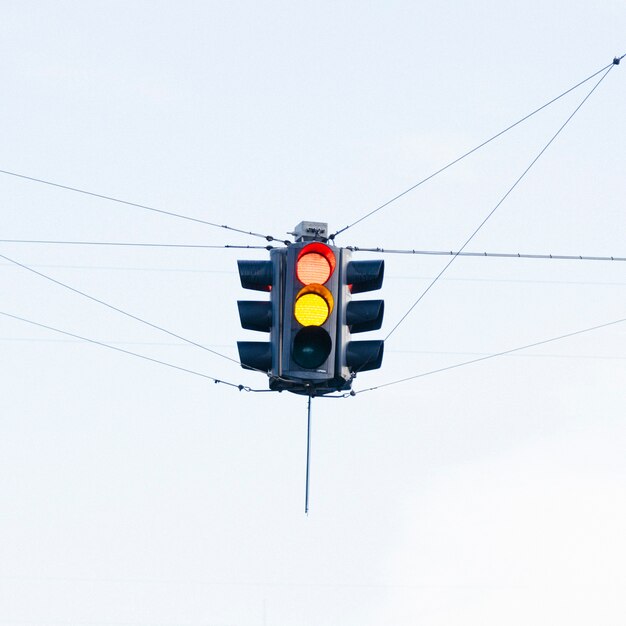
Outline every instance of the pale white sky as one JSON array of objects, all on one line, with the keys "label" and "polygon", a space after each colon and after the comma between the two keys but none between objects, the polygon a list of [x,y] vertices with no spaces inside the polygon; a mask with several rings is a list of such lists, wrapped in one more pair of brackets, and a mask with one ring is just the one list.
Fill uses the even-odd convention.
[{"label": "pale white sky", "polygon": [[[288,394],[250,394],[0,316],[0,625],[330,626],[623,624],[626,505],[626,326],[619,325],[519,353],[348,398],[314,401],[311,514],[304,516],[306,399]],[[0,49],[2,73],[0,168],[256,232],[283,236],[303,219],[326,221],[334,231],[353,221],[626,52],[626,7],[616,0],[594,5],[584,2],[315,3],[261,2],[2,2]],[[358,375],[356,390],[626,317],[626,263],[459,259],[387,342],[382,369]],[[626,256],[624,196],[626,61],[615,68],[470,245],[467,250]],[[235,300],[251,297],[239,287],[236,258],[268,258],[265,251],[95,247],[0,243],[0,253],[179,334],[236,358],[236,340],[263,338],[240,328]],[[456,250],[487,215],[592,87],[590,82],[524,124],[342,235],[338,245]],[[2,238],[258,245],[261,240],[1,175]],[[1,310],[236,383],[264,388],[265,378],[104,308],[5,261],[0,261]],[[385,309],[384,337],[446,262],[442,257],[386,256]]]}]

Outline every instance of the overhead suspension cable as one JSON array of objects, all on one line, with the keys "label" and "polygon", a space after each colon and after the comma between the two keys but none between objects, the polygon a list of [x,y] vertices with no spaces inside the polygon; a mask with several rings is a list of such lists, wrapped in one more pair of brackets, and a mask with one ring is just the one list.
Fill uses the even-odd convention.
[{"label": "overhead suspension cable", "polygon": [[242,365],[239,361],[171,331],[148,321],[104,301],[54,278],[20,262],[5,255],[0,254],[0,258],[54,283],[75,293],[137,321],[185,342],[192,345],[237,364]]},{"label": "overhead suspension cable", "polygon": [[226,244],[222,245],[188,244],[175,244],[163,243],[141,242],[119,242],[97,241],[56,240],[5,239],[0,239],[0,243],[23,244],[39,244],[62,245],[104,246],[135,247],[181,248],[216,249],[259,249],[270,250],[275,247],[271,245],[259,246]]},{"label": "overhead suspension cable", "polygon": [[349,393],[342,396],[356,395],[370,391],[383,388],[454,369],[487,360],[543,345],[589,332],[626,322],[626,318],[622,318],[617,320],[572,332],[558,336],[495,353],[425,372],[386,383],[380,385]]},{"label": "overhead suspension cable", "polygon": [[[37,270],[5,255],[0,254],[0,258],[35,274],[71,291],[128,317],[183,341],[188,344],[202,349],[217,356],[221,357],[243,367],[243,364],[239,361],[199,343],[189,339],[128,312],[67,284]],[[269,375],[267,371],[249,366],[244,367],[250,370]],[[277,377],[281,380],[284,379]]]},{"label": "overhead suspension cable", "polygon": [[18,178],[51,186],[113,202],[185,220],[256,237],[262,238],[268,241],[282,241],[287,245],[291,242],[267,235],[212,222],[205,220],[174,212],[156,208],[148,205],[137,203],[75,187],[14,172],[0,169],[0,173]]},{"label": "overhead suspension cable", "polygon": [[385,341],[391,336],[402,323],[458,257],[491,217],[522,180],[548,148],[555,140],[574,116],[599,86],[613,68],[614,64],[611,64],[601,77],[556,132],[502,197],[491,211],[487,215],[467,239],[457,252],[429,284],[407,311],[400,319],[386,336]]},{"label": "overhead suspension cable", "polygon": [[[615,261],[626,261],[626,257],[607,255],[602,256],[596,255],[533,254],[529,253],[477,252],[439,251],[429,250],[405,249],[394,249],[379,247],[346,246],[346,248],[354,252],[370,252],[382,254],[399,254],[437,256],[455,256],[503,258],[545,259],[562,260]],[[25,244],[80,245],[134,247],[177,248],[186,249],[248,249],[271,250],[276,246],[268,245],[264,246],[236,245],[229,244],[219,245],[141,242],[117,242],[95,241],[9,239],[0,239],[0,243]]]},{"label": "overhead suspension cable", "polygon": [[514,128],[576,89],[607,69],[611,69],[614,65],[618,65],[626,55],[619,57],[615,57],[613,61],[609,64],[600,69],[533,111],[455,159],[410,187],[348,225],[329,236],[331,240],[342,233],[358,224],[396,201],[443,172]]},{"label": "overhead suspension cable", "polygon": [[626,261],[626,257],[610,256],[574,255],[552,254],[507,253],[481,252],[445,251],[433,251],[409,249],[390,249],[378,247],[374,248],[366,248],[354,246],[348,246],[347,249],[357,252],[373,252],[381,254],[403,254],[416,255],[439,256],[459,256],[474,257],[497,258],[509,258],[567,260],[602,261]]},{"label": "overhead suspension cable", "polygon": [[269,392],[273,390],[255,389],[240,384],[236,384],[216,378],[200,372],[176,365],[151,357],[134,352],[96,340],[85,337],[16,315],[0,311],[0,315],[20,321],[83,341],[104,347],[162,365],[210,380],[217,384],[223,384],[241,391],[254,392]]}]

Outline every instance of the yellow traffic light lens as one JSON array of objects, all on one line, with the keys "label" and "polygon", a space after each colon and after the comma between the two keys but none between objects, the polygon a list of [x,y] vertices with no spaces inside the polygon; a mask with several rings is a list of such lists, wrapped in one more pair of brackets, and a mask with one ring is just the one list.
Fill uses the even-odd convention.
[{"label": "yellow traffic light lens", "polygon": [[319,295],[314,293],[310,293],[302,296],[296,303],[294,313],[298,322],[304,326],[310,326],[312,325],[319,326],[325,322],[329,314],[329,309],[326,300]]},{"label": "yellow traffic light lens", "polygon": [[313,284],[302,289],[297,296],[294,308],[294,314],[297,321],[304,326],[321,326],[328,318],[333,309],[334,304],[332,295],[329,290],[321,285]]},{"label": "yellow traffic light lens", "polygon": [[318,284],[323,284],[327,282],[335,269],[336,261],[333,251],[326,245],[319,242],[314,242],[301,249],[296,264],[296,272],[298,280],[305,285]]}]

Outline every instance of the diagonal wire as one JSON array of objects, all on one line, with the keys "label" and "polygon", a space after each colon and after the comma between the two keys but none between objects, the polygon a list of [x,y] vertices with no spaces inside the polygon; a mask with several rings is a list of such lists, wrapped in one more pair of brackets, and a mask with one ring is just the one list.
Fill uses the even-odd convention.
[{"label": "diagonal wire", "polygon": [[456,253],[437,275],[421,294],[408,310],[385,337],[385,342],[390,337],[436,283],[465,248],[482,228],[504,201],[512,192],[562,131],[602,82],[614,67],[612,63],[598,81],[547,143],[524,171],[517,179],[495,206],[467,239]]},{"label": "diagonal wire", "polygon": [[0,254],[0,258],[54,283],[75,293],[128,317],[185,342],[191,345],[198,347],[215,355],[221,357],[239,365],[242,365],[239,361],[205,346],[146,320],[128,312],[67,284],[22,263],[5,255]]},{"label": "diagonal wire", "polygon": [[[0,169],[0,173],[18,178],[51,186],[102,199],[141,209],[190,221],[249,235],[262,238],[268,241],[283,241],[282,239],[267,235],[216,223],[182,214],[153,207],[90,191],[18,173]],[[286,245],[290,242],[284,241]]]},{"label": "diagonal wire", "polygon": [[620,319],[565,334],[536,342],[473,359],[437,369],[425,372],[361,390],[342,396],[355,395],[417,379],[487,360],[543,345],[589,332],[626,322],[626,318]]},{"label": "diagonal wire", "polygon": [[88,338],[19,316],[2,311],[0,311],[0,315],[20,321],[65,335],[83,341],[104,347],[162,365],[211,380],[216,383],[220,383],[237,389],[241,391],[259,392],[272,391],[270,390],[259,390],[225,381],[200,372],[179,366],[154,358],[134,352],[96,340]]},{"label": "diagonal wire", "polygon": [[[183,341],[189,344],[197,347],[244,367],[240,361],[212,349],[155,324],[84,292],[37,270],[5,255],[0,254],[0,258],[22,268],[73,292],[126,316]],[[268,372],[261,369],[246,365],[245,369],[258,372],[268,376]],[[278,376],[277,379],[282,380],[286,380]]]},{"label": "diagonal wire", "polygon": [[[69,285],[5,255],[0,254],[0,259],[4,259],[9,262],[71,291],[126,316],[183,341],[191,345],[198,347],[215,355],[228,360],[247,369],[261,373],[267,376],[270,374],[267,371],[247,365],[244,367],[242,362],[214,350],[206,346],[184,337],[119,308]],[[279,380],[287,380],[278,376],[274,376]]]},{"label": "diagonal wire", "polygon": [[590,80],[607,69],[611,69],[613,65],[617,65],[626,55],[620,57],[616,57],[611,64],[606,65],[578,83],[546,103],[499,132],[441,168],[392,198],[355,221],[329,236],[331,240],[340,234],[351,228],[406,195],[420,186],[464,159],[541,111]]}]

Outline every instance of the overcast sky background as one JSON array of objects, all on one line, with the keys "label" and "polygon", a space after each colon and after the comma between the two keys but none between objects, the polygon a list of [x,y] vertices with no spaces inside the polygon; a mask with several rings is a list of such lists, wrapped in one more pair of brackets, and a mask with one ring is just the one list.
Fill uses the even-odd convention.
[{"label": "overcast sky background", "polygon": [[[313,401],[311,515],[304,516],[306,399],[291,394],[251,394],[0,315],[0,624],[259,626],[624,624],[626,544],[626,323],[346,399]],[[625,53],[626,7],[623,2],[340,2],[3,2],[0,24],[1,104],[0,168],[251,231],[283,237],[302,219],[327,221],[332,232],[347,225]],[[357,376],[357,390],[626,317],[626,263],[459,258],[388,340],[382,369]],[[468,247],[472,251],[625,256],[626,58],[606,78]],[[0,243],[0,254],[236,359],[236,340],[264,338],[240,328],[235,300],[251,298],[239,285],[236,258],[267,259],[267,251],[147,248]],[[336,239],[338,245],[457,250],[589,92],[594,80]],[[0,174],[3,239],[263,245],[263,240]],[[265,388],[265,377],[122,316],[0,258],[2,311],[239,384]],[[383,290],[386,307],[384,329],[366,338],[384,337],[448,260],[444,257],[387,256]]]}]

